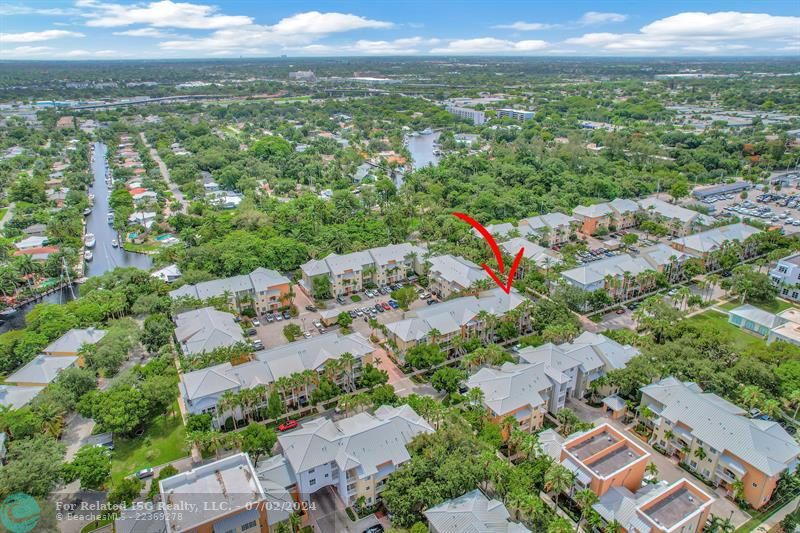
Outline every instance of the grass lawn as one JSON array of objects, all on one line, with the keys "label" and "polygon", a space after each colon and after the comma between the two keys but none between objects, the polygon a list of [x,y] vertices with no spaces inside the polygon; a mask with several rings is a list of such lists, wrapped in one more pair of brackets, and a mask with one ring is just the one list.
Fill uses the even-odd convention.
[{"label": "grass lawn", "polygon": [[697,324],[702,328],[719,331],[723,335],[732,341],[736,350],[755,349],[764,348],[765,344],[765,340],[758,336],[745,331],[736,327],[729,323],[727,315],[714,310],[709,310],[686,319]]},{"label": "grass lawn", "polygon": [[[775,298],[772,302],[764,303],[753,303],[754,306],[768,312],[776,314],[788,308],[793,307],[791,303]],[[719,306],[721,308],[729,311],[740,306],[739,300],[727,302]]]},{"label": "grass lawn", "polygon": [[169,417],[161,416],[155,418],[142,436],[130,439],[115,438],[112,459],[111,481],[115,482],[143,468],[160,465],[189,455],[185,449],[185,428],[181,419],[176,401],[173,407],[173,411],[177,415]]},{"label": "grass lawn", "polygon": [[353,294],[355,295],[351,295],[350,297],[353,303],[354,302],[359,302],[361,301],[361,297],[360,296]]}]

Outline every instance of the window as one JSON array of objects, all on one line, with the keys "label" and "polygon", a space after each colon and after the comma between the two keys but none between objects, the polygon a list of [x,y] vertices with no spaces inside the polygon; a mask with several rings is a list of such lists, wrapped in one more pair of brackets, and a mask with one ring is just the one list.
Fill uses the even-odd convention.
[{"label": "window", "polygon": [[758,484],[754,482],[753,484],[752,482],[752,486],[754,487],[758,487]]},{"label": "window", "polygon": [[253,520],[253,521],[246,523],[241,526],[241,530],[244,531],[249,529],[254,528],[257,526],[257,521]]},{"label": "window", "polygon": [[312,468],[308,470],[309,475],[310,474],[315,472],[315,470],[316,469]]},{"label": "window", "polygon": [[316,480],[314,479],[310,479],[309,481],[309,485],[312,486],[314,486],[316,484]]}]

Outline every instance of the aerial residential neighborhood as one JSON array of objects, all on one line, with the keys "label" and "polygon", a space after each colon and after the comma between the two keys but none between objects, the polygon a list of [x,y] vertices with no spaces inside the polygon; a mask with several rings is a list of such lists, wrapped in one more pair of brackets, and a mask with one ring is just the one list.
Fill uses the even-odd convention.
[{"label": "aerial residential neighborhood", "polygon": [[0,6],[0,430],[0,529],[14,533],[795,533],[800,531],[800,8],[797,2],[485,2],[264,2],[188,0],[25,0]]}]

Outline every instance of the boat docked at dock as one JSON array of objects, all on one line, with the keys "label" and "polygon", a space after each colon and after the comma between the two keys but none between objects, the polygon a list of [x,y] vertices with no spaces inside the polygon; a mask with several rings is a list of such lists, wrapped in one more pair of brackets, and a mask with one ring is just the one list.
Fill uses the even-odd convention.
[{"label": "boat docked at dock", "polygon": [[84,243],[87,248],[92,248],[96,245],[96,240],[94,234],[91,233],[87,233],[84,237]]},{"label": "boat docked at dock", "polygon": [[84,255],[84,260],[88,262],[92,261],[93,259],[93,254],[91,251],[87,250]]}]

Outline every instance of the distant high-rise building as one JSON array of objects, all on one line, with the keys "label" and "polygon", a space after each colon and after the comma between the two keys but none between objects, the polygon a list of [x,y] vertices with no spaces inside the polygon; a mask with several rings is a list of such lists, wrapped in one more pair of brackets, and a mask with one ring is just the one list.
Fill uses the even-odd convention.
[{"label": "distant high-rise building", "polygon": [[453,106],[454,105],[448,105],[445,110],[456,116],[472,121],[476,125],[481,125],[485,123],[485,112],[469,108]]},{"label": "distant high-rise building", "polygon": [[523,121],[532,120],[534,117],[534,112],[532,111],[509,109],[511,108],[505,108],[496,110],[498,118],[506,117],[511,118],[518,121]]},{"label": "distant high-rise building", "polygon": [[289,79],[294,81],[315,82],[317,79],[313,71],[298,71],[294,72],[289,72]]}]

